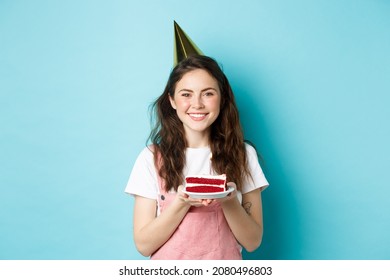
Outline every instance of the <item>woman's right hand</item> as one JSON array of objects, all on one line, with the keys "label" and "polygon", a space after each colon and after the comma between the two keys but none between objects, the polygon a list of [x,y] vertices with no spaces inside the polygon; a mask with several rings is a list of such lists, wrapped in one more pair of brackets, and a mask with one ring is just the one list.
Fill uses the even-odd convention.
[{"label": "woman's right hand", "polygon": [[211,199],[194,199],[190,197],[189,196],[189,195],[183,192],[184,188],[181,184],[178,188],[177,195],[177,199],[181,202],[191,206],[198,207],[211,205],[210,204],[215,200]]}]

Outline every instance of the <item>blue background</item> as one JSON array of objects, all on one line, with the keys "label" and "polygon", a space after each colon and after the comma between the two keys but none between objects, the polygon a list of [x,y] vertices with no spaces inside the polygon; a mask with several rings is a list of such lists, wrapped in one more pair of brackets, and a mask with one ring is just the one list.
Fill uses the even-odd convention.
[{"label": "blue background", "polygon": [[162,91],[173,63],[173,20],[177,21],[203,51],[221,63],[235,91],[246,136],[256,144],[264,159],[263,167],[271,186],[263,193],[265,228],[263,243],[255,253],[245,254],[245,258],[262,259],[390,259],[390,191],[388,179],[390,144],[390,2],[385,0],[205,1],[52,1],[21,1],[1,0],[0,8],[0,259],[143,259],[135,249],[132,238],[132,198],[124,194],[124,188],[136,157],[145,144],[149,129],[148,106]]}]

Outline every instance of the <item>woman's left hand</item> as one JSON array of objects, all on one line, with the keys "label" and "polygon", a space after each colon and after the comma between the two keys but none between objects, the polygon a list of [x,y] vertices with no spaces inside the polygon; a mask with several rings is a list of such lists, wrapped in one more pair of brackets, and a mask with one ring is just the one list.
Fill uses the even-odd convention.
[{"label": "woman's left hand", "polygon": [[234,190],[226,196],[222,198],[213,199],[216,201],[222,204],[229,203],[227,202],[232,202],[233,200],[237,198],[237,187],[235,183],[233,182],[229,182],[228,181],[227,186],[234,188]]}]

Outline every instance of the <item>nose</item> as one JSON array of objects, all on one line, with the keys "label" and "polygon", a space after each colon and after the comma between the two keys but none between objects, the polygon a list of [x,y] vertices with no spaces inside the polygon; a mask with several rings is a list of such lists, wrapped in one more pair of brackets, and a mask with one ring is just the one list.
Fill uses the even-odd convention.
[{"label": "nose", "polygon": [[194,95],[191,101],[191,107],[195,109],[200,109],[204,108],[204,105],[202,100],[201,95]]}]

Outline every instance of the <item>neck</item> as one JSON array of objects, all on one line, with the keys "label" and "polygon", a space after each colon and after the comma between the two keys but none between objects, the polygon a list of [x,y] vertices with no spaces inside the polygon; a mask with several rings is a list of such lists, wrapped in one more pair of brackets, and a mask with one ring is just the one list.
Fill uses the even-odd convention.
[{"label": "neck", "polygon": [[209,133],[204,133],[205,132],[201,133],[190,133],[192,134],[186,133],[187,147],[192,148],[196,148],[207,147],[209,144]]}]

